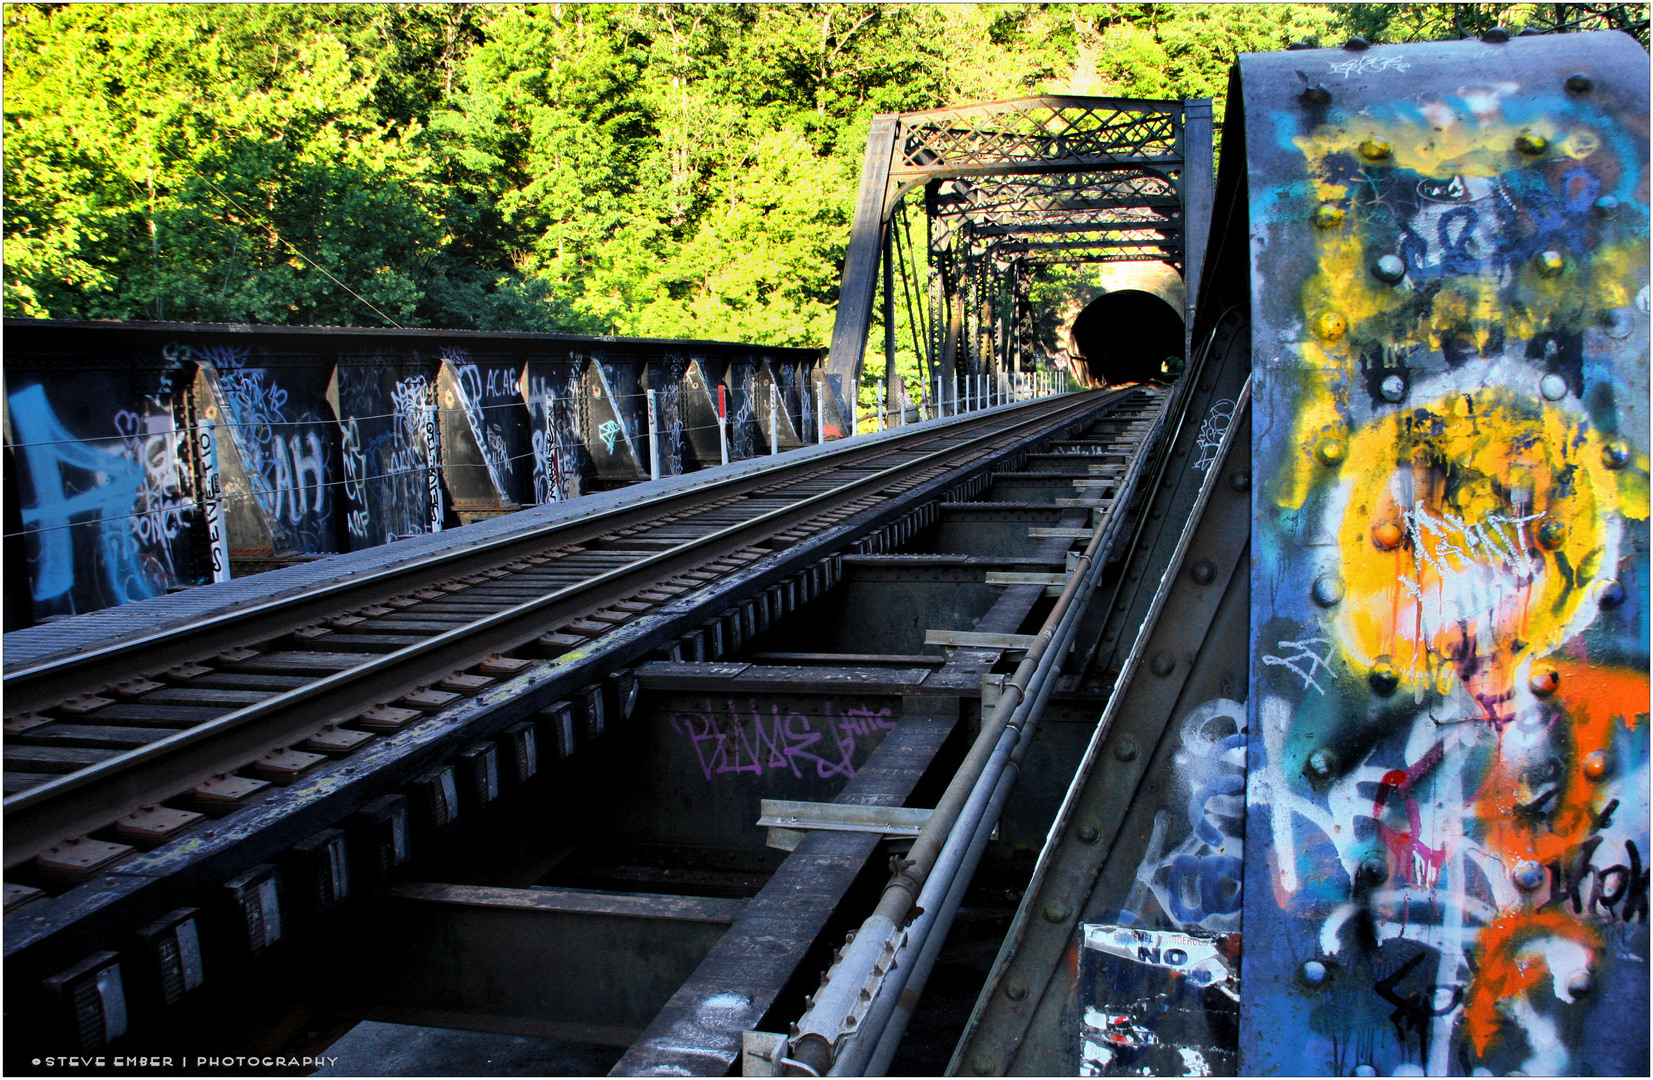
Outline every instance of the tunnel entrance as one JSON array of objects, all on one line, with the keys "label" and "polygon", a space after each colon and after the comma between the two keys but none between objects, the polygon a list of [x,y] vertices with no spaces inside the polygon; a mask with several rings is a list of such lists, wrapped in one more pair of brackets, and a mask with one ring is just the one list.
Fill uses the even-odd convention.
[{"label": "tunnel entrance", "polygon": [[1075,355],[1084,361],[1093,382],[1113,385],[1151,380],[1170,381],[1181,369],[1184,352],[1184,321],[1177,309],[1157,295],[1143,290],[1127,289],[1102,294],[1077,316],[1070,331]]}]

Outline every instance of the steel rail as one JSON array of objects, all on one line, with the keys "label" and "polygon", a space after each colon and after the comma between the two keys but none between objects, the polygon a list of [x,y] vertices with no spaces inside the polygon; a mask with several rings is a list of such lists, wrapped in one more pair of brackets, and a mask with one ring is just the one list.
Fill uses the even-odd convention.
[{"label": "steel rail", "polygon": [[[10,714],[47,707],[92,685],[108,685],[202,655],[279,635],[338,610],[422,586],[427,580],[456,576],[512,558],[511,551],[582,541],[717,497],[769,486],[784,478],[775,474],[844,466],[848,460],[890,452],[900,442],[937,435],[952,427],[966,428],[982,422],[981,414],[968,414],[919,431],[899,432],[870,442],[843,439],[841,447],[772,469],[754,469],[735,476],[711,479],[687,489],[643,498],[590,517],[548,523],[535,529],[432,554],[288,596],[284,596],[4,673],[1,681]],[[1048,398],[1000,406],[1009,412],[1050,407]]]},{"label": "steel rail", "polygon": [[[922,899],[938,905],[945,897],[994,788],[1019,741],[1054,688],[1053,671],[1058,668],[1106,559],[1106,552],[1123,527],[1125,498],[1121,496],[1097,525],[1025,658],[1003,688],[999,703],[981,728],[922,831],[837,966],[797,1024],[787,1053],[823,1075],[832,1070],[847,1032],[859,1029],[860,1020],[852,1017],[865,1001],[874,1001],[891,977],[904,940],[910,943],[909,915],[923,907]],[[1148,446],[1165,422],[1163,404],[1132,465],[1132,485],[1140,479]],[[856,1056],[864,1061],[874,1047],[857,1041]],[[931,874],[941,870],[936,889],[931,887]]]},{"label": "steel rail", "polygon": [[[683,543],[426,640],[379,656],[353,667],[20,792],[4,800],[8,867],[71,835],[79,835],[157,799],[156,791],[177,791],[225,770],[225,761],[255,755],[276,742],[302,734],[333,713],[387,698],[427,679],[429,671],[464,666],[539,634],[558,607],[567,611],[607,587],[639,585],[692,568],[725,551],[737,549],[814,516],[824,504],[845,501],[887,485],[892,480],[1032,427],[1060,422],[1067,415],[1106,407],[1132,392],[1123,390],[1099,398],[1083,395],[906,462],[857,477],[828,490]],[[538,668],[515,679],[535,679]]]}]

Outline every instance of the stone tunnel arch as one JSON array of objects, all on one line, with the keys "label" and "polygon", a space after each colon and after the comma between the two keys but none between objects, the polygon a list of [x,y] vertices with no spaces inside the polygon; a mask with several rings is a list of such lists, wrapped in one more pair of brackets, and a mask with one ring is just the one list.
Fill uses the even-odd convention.
[{"label": "stone tunnel arch", "polygon": [[1097,296],[1076,316],[1069,332],[1073,357],[1082,362],[1092,382],[1097,385],[1147,381],[1153,378],[1168,382],[1179,369],[1184,353],[1184,320],[1179,310],[1161,296],[1141,289],[1122,289]]}]

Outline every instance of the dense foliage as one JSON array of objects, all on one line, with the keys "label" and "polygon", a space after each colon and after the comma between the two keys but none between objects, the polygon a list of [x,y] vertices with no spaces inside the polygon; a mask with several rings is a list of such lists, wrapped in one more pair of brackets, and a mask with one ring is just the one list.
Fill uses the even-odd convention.
[{"label": "dense foliage", "polygon": [[[5,6],[4,308],[6,315],[560,330],[823,345],[827,341],[867,124],[872,114],[1040,92],[1219,99],[1236,52],[1337,42],[1357,31],[1375,40],[1407,40],[1559,18],[1544,12],[1576,5],[1042,4],[988,5],[226,5],[77,4]],[[1645,24],[1645,9],[1595,4],[1598,21]]]}]

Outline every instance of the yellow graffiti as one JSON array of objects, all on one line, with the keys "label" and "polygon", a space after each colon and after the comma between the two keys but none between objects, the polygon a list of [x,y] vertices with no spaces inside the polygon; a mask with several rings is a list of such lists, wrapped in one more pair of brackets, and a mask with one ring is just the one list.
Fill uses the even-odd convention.
[{"label": "yellow graffiti", "polygon": [[1347,600],[1337,609],[1337,636],[1349,660],[1362,669],[1387,656],[1405,680],[1445,693],[1458,673],[1473,669],[1489,685],[1508,685],[1510,672],[1529,657],[1549,653],[1595,616],[1591,599],[1615,572],[1617,520],[1647,517],[1645,488],[1616,461],[1613,441],[1592,430],[1586,420],[1503,388],[1485,388],[1380,417],[1361,427],[1351,439],[1337,479],[1348,495],[1337,536]]}]

